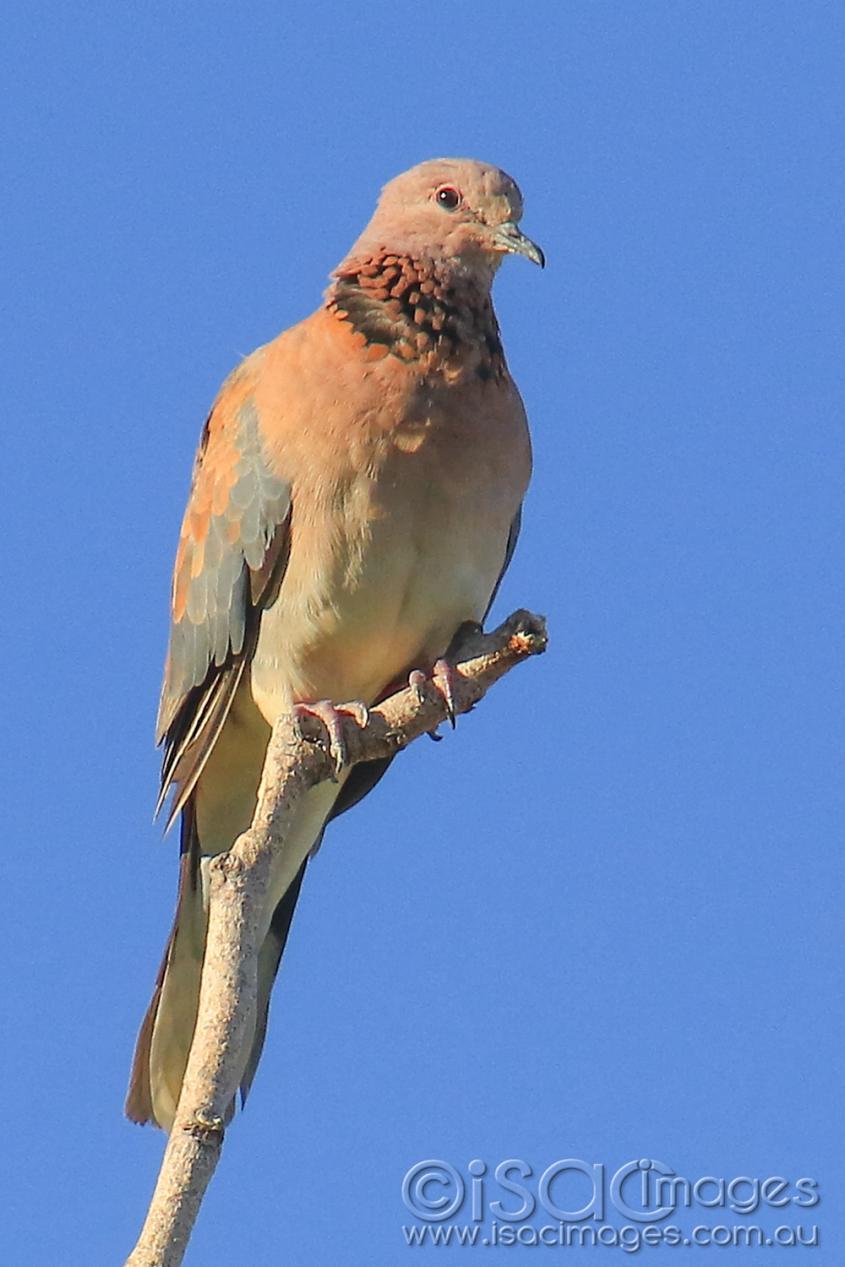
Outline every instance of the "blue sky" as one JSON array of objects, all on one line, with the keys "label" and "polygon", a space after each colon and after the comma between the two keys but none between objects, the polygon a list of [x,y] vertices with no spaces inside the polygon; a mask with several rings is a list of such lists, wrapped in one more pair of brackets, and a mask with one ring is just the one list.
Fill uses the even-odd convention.
[{"label": "blue sky", "polygon": [[[616,1167],[644,1156],[687,1176],[815,1177],[822,1199],[812,1210],[767,1211],[763,1224],[819,1224],[815,1267],[841,1260],[842,1216],[842,780],[843,8],[835,3],[664,2],[367,4],[15,5],[5,21],[5,361],[4,743],[6,748],[4,1262],[78,1267],[120,1262],[134,1240],[157,1169],[163,1138],[121,1119],[129,1055],[173,910],[177,846],[149,822],[159,768],[152,735],[166,635],[169,574],[196,441],[211,398],[236,359],[310,311],[386,179],[427,156],[468,155],[499,163],[522,185],[526,228],[548,255],[546,273],[510,261],[495,286],[506,350],[531,418],[537,462],[520,545],[496,612],[526,605],[549,615],[550,653],[513,675],[443,744],[418,743],[365,805],[333,829],[308,877],[274,1001],[270,1039],[248,1110],[232,1129],[186,1263],[260,1267],[404,1262],[402,1176],[418,1160],[527,1162],[536,1174],[561,1157]],[[724,1210],[684,1211],[685,1224],[750,1221]],[[470,1249],[414,1250],[466,1262]],[[763,1249],[735,1252],[743,1263],[770,1261]]]}]

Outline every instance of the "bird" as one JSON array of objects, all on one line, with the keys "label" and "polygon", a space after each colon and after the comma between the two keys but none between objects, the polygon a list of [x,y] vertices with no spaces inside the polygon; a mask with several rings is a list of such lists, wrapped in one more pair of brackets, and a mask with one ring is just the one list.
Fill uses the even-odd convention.
[{"label": "bird", "polygon": [[[345,701],[353,713],[383,699],[415,674],[435,672],[461,626],[483,622],[514,551],[533,459],[524,406],[507,366],[490,290],[503,257],[516,254],[544,267],[543,251],[519,229],[524,200],[515,181],[498,167],[471,159],[433,159],[412,168],[385,184],[370,222],[332,275],[322,303],[313,313],[246,357],[223,384],[202,431],[173,571],[170,632],[157,724],[163,755],[159,808],[172,793],[168,825],[181,817],[177,910],[151,1000],[137,1038],[125,1108],[130,1120],[172,1130],[195,1024],[206,930],[209,863],[250,826],[271,729],[278,718],[296,709],[315,712],[330,730]],[[239,1090],[245,1104],[264,1045],[270,997],[305,872],[329,821],[359,802],[384,774],[388,761],[361,763],[305,793],[270,879],[261,927],[256,1030],[246,1048]]]}]

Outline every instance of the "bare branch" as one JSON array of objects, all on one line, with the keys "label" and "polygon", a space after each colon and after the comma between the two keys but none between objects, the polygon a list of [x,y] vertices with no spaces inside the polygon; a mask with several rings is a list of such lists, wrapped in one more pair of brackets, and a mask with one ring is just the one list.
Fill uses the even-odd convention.
[{"label": "bare branch", "polygon": [[[273,858],[284,848],[288,824],[304,791],[336,774],[320,723],[309,718],[297,722],[288,714],[275,725],[268,748],[252,825],[210,867],[208,931],[196,1028],[175,1119],[146,1221],[126,1267],[177,1267],[181,1263],[207,1187],[214,1172],[222,1147],[226,1118],[236,1093],[255,1022],[259,926]],[[545,651],[547,640],[544,619],[519,610],[490,635],[472,629],[455,646],[449,660],[454,665],[453,704],[455,714],[468,712],[500,677],[525,659]],[[446,720],[448,709],[443,697],[428,678],[422,685],[401,690],[371,710],[365,727],[350,722],[343,727],[349,764],[390,756]]]}]

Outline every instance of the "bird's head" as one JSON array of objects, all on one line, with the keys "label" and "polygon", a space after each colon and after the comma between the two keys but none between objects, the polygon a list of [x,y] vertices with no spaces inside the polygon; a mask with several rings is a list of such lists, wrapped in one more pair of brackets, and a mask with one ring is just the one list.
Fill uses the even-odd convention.
[{"label": "bird's head", "polygon": [[469,159],[435,159],[422,163],[390,181],[382,191],[376,211],[351,254],[382,251],[426,259],[491,278],[505,254],[520,254],[543,267],[545,261],[542,250],[517,227],[524,208],[520,191],[513,179],[496,167]]}]

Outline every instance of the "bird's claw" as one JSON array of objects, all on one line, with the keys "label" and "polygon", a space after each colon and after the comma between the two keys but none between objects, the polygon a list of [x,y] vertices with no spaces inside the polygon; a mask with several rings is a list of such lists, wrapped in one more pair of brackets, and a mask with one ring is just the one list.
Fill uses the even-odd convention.
[{"label": "bird's claw", "polygon": [[431,681],[445,703],[447,719],[453,731],[456,726],[455,692],[456,676],[454,667],[444,658],[439,658],[435,664],[432,674]]},{"label": "bird's claw", "polygon": [[417,703],[420,705],[424,704],[426,699],[426,693],[425,688],[427,679],[425,674],[420,669],[413,669],[408,676],[408,685],[414,692]]},{"label": "bird's claw", "polygon": [[[414,693],[418,705],[422,706],[426,701],[427,696],[426,687],[428,680],[424,672],[418,669],[413,669],[408,676],[408,686]],[[436,728],[427,732],[429,739],[437,742],[441,741],[442,737]]]},{"label": "bird's claw", "polygon": [[[456,722],[455,689],[456,674],[452,665],[442,657],[435,663],[430,679],[419,669],[413,670],[408,677],[408,685],[414,692],[418,703],[422,705],[426,699],[426,688],[429,680],[445,704],[447,719],[454,730]],[[436,729],[428,732],[430,738],[438,742],[441,738]]]},{"label": "bird's claw", "polygon": [[333,780],[336,781],[343,770],[348,764],[348,747],[344,731],[344,717],[351,717],[361,729],[369,723],[369,711],[362,701],[354,701],[336,705],[327,699],[310,703],[301,702],[294,705],[294,713],[296,717],[308,716],[317,719],[323,726],[326,732],[328,743],[328,749],[333,765]]}]

